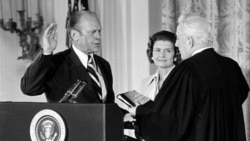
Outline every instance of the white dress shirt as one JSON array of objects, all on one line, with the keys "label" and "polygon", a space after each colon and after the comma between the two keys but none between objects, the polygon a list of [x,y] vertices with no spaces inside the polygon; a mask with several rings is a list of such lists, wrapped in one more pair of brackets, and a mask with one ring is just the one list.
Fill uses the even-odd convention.
[{"label": "white dress shirt", "polygon": [[[90,54],[93,59],[93,62],[95,66],[97,66],[96,71],[95,69],[97,76],[98,74],[98,76],[101,86],[102,93],[102,97],[100,97],[103,102],[106,100],[107,96],[107,92],[104,80],[101,72],[98,66],[96,64],[93,56],[93,52],[92,54]],[[72,47],[79,59],[85,68],[87,69],[88,63],[88,55],[85,53],[81,51],[73,45],[72,46]]]},{"label": "white dress shirt", "polygon": [[[160,76],[158,69],[154,74],[142,80],[141,87],[141,93],[145,96],[149,97],[153,102],[160,89],[159,85],[157,84],[159,84]],[[164,81],[175,66],[174,64],[170,69],[169,71],[164,78],[164,80],[162,81]]]},{"label": "white dress shirt", "polygon": [[212,48],[214,47],[205,47],[200,49],[199,49],[193,52],[191,56],[195,56],[194,55],[199,53],[207,49]]}]

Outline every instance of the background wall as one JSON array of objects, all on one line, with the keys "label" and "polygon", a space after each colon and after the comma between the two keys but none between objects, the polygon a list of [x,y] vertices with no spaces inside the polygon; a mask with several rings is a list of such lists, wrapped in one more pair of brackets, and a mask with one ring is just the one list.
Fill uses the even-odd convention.
[{"label": "background wall", "polygon": [[124,92],[130,90],[134,90],[140,91],[140,86],[141,80],[149,74],[149,69],[146,55],[145,51],[147,47],[147,44],[149,32],[149,28],[148,9],[149,9],[148,0],[109,0],[104,3],[99,5],[102,13],[100,16],[102,20],[103,30],[103,39],[102,56],[107,59],[110,63],[113,71],[114,83],[114,89],[116,93]]},{"label": "background wall", "polygon": [[[41,102],[45,102],[45,99],[44,95],[38,96],[27,96],[22,93],[20,89],[20,81],[26,69],[32,61],[30,60],[17,60],[18,57],[21,56],[22,51],[19,42],[19,36],[15,33],[11,33],[0,28],[0,87],[0,101],[24,101]],[[66,35],[65,34],[65,28],[67,8],[67,0],[60,0],[48,1],[42,0],[43,7],[42,11],[44,19],[44,28],[48,26],[48,24],[54,21],[58,24],[58,41],[59,39],[58,46],[56,52],[66,49],[65,42]],[[12,7],[13,19],[18,22],[18,28],[21,28],[19,23],[20,18],[16,11],[16,10],[20,10],[21,4],[21,0],[12,0]],[[10,16],[10,8],[8,8],[10,0],[2,0],[4,9],[3,13],[3,17],[5,22],[9,20]],[[33,6],[30,10],[30,13],[33,19],[37,19],[35,15],[38,10],[36,6],[38,2],[35,0],[31,0]]]}]

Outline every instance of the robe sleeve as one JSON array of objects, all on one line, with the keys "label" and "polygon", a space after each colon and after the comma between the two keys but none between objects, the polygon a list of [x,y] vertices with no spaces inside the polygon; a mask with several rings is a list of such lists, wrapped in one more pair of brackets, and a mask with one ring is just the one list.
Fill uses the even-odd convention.
[{"label": "robe sleeve", "polygon": [[177,69],[179,71],[174,70],[165,81],[156,98],[154,102],[147,105],[143,105],[137,108],[136,115],[137,124],[142,137],[147,140],[157,141],[166,140],[170,141],[175,140],[180,140],[180,137],[185,137],[184,133],[189,126],[192,125],[194,119],[193,117],[195,104],[197,103],[197,95],[200,90],[199,82],[193,72],[192,72],[183,65],[181,65],[185,67]]},{"label": "robe sleeve", "polygon": [[[239,85],[240,89],[239,87],[240,92],[241,96],[240,94],[240,101],[242,105],[243,103],[246,99],[248,97],[249,87],[245,78],[243,74],[240,69],[238,69],[239,73],[236,74],[239,74],[238,78],[240,79],[237,81],[241,83]],[[238,68],[240,68],[239,66]]]}]

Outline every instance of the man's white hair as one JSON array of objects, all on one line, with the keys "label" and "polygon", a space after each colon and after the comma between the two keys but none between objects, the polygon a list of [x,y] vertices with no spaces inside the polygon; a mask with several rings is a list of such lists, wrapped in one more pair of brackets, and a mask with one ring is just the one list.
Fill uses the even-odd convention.
[{"label": "man's white hair", "polygon": [[204,47],[205,46],[212,46],[213,42],[212,30],[211,26],[207,21],[206,19],[202,17],[199,14],[193,13],[189,14],[184,14],[180,16],[178,20],[180,30],[179,28],[179,30],[180,32],[185,34],[185,35],[193,37],[195,44],[198,44]]}]

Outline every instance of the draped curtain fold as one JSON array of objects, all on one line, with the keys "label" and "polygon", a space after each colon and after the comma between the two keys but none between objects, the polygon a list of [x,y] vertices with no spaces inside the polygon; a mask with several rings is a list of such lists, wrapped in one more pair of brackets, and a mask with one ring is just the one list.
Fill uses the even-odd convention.
[{"label": "draped curtain fold", "polygon": [[96,12],[100,18],[101,23],[102,27],[102,46],[100,54],[102,56],[109,61],[112,69],[113,79],[113,86],[115,93],[119,93],[127,91],[131,88],[131,81],[130,79],[131,73],[129,69],[131,69],[130,63],[131,61],[131,47],[129,35],[130,30],[130,17],[131,19],[129,8],[130,0],[111,0],[107,1],[99,0],[89,0],[90,11],[91,10]]},{"label": "draped curtain fold", "polygon": [[[206,17],[211,24],[213,29],[214,47],[216,51],[220,54],[231,58],[238,62],[249,84],[250,84],[250,0],[162,0],[162,29],[174,32],[176,31],[177,21],[179,16],[182,12],[193,11],[199,12],[202,16]],[[249,110],[250,106],[249,97],[245,102],[243,106],[247,137],[248,141],[250,140],[250,114]]]}]

